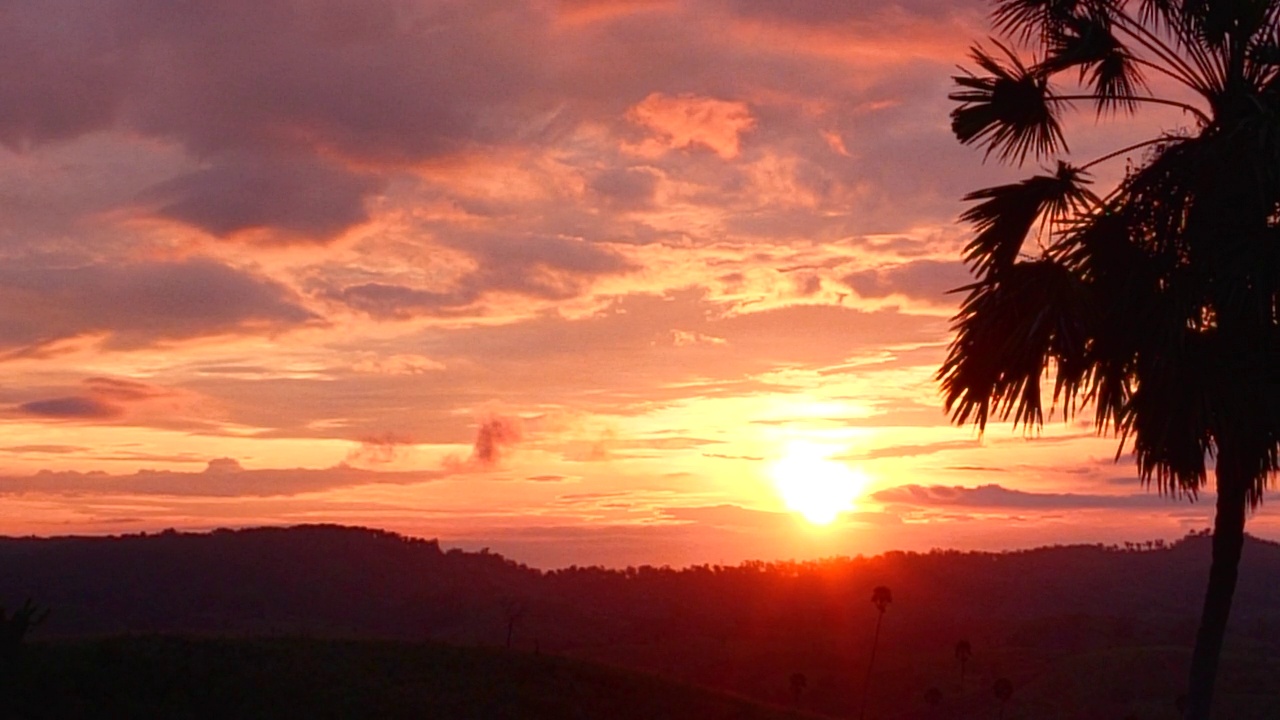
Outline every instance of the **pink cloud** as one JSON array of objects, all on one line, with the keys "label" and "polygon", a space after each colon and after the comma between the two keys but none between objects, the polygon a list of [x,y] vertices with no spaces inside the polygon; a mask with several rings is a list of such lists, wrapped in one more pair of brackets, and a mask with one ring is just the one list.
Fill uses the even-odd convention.
[{"label": "pink cloud", "polygon": [[[745,103],[686,94],[671,96],[655,92],[630,109],[627,114],[628,119],[651,130],[661,146],[672,149],[685,149],[695,146],[701,146],[711,150],[724,159],[736,158],[740,152],[741,136],[755,127],[756,121]],[[644,145],[637,149],[644,154],[650,152]]]}]

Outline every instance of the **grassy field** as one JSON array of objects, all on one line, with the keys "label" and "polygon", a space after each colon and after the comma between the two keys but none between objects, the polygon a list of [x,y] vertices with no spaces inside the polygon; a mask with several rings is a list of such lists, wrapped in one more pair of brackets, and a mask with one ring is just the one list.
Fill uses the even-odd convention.
[{"label": "grassy field", "polygon": [[777,720],[812,717],[646,675],[563,658],[486,648],[390,642],[293,639],[196,639],[153,636],[59,643],[36,643],[29,646],[15,668],[0,675],[6,698],[4,718],[327,718],[540,719],[606,718],[612,720],[690,719]]}]

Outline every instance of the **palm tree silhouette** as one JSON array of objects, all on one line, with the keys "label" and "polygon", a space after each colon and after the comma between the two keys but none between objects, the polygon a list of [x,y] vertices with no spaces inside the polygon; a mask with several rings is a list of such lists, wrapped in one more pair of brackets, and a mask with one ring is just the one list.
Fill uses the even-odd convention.
[{"label": "palm tree silhouette", "polygon": [[955,644],[954,655],[960,667],[960,689],[963,694],[965,676],[967,663],[970,659],[972,655],[972,650],[970,642],[962,639]]},{"label": "palm tree silhouette", "polygon": [[871,601],[878,611],[878,615],[871,653],[863,687],[861,705],[859,715],[859,720],[864,719],[867,703],[870,683],[878,642],[881,626],[886,609],[892,602],[892,594],[889,588],[885,586],[878,586],[873,589]]},{"label": "palm tree silhouette", "polygon": [[[1247,512],[1260,504],[1266,480],[1280,465],[1280,221],[1280,0],[997,0],[992,19],[997,31],[1043,59],[1027,64],[1006,44],[971,52],[981,73],[958,76],[952,127],[960,142],[978,145],[1008,164],[1055,158],[1067,148],[1058,116],[1075,101],[1092,101],[1100,115],[1158,105],[1180,109],[1191,128],[1162,134],[1077,165],[1058,160],[1055,170],[1024,181],[976,191],[965,198],[976,203],[961,216],[977,230],[964,253],[976,276],[954,322],[955,337],[938,376],[955,423],[973,422],[981,432],[992,417],[1031,429],[1043,424],[1041,378],[1054,371],[1053,404],[1061,403],[1065,417],[1092,404],[1096,430],[1120,438],[1120,451],[1133,450],[1140,480],[1166,494],[1195,498],[1208,484],[1208,458],[1212,458],[1217,490],[1211,568],[1188,681],[1188,718],[1204,720],[1209,714],[1221,648],[1235,587]],[[1122,180],[1105,194],[1091,192],[1089,172],[1096,164],[1139,153]],[[1159,76],[1163,87],[1178,86],[1177,99],[1152,96],[1145,75]],[[1065,74],[1081,91],[1061,93],[1049,82]],[[1034,231],[1038,247],[1023,256],[1023,246]]]},{"label": "palm tree silhouette", "polygon": [[993,687],[993,692],[1000,703],[998,717],[1002,720],[1004,715],[1006,705],[1011,697],[1013,690],[1012,682],[1008,678],[1001,677],[994,682]]}]

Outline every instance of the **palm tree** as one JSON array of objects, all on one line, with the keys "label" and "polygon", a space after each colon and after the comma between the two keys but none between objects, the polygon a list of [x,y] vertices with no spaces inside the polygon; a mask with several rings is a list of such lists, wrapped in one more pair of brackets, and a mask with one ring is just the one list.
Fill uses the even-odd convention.
[{"label": "palm tree", "polygon": [[1001,677],[994,682],[993,687],[993,693],[1000,702],[999,717],[1002,720],[1004,715],[1006,705],[1012,695],[1013,689],[1011,681],[1007,678]]},{"label": "palm tree", "polygon": [[[983,429],[992,417],[1032,430],[1043,424],[1042,380],[1053,374],[1052,402],[1067,416],[1092,405],[1097,431],[1114,435],[1135,454],[1140,481],[1172,496],[1195,498],[1207,485],[1210,458],[1217,490],[1210,574],[1189,675],[1188,718],[1207,718],[1237,575],[1247,512],[1260,503],[1267,480],[1280,463],[1280,0],[995,0],[994,27],[1008,42],[971,51],[979,70],[957,77],[952,127],[961,142],[980,146],[1003,161],[1020,165],[1029,158],[1057,161],[1055,169],[1023,181],[973,192],[965,199],[975,202],[961,217],[977,230],[964,253],[976,276],[954,322],[955,338],[938,374],[953,421]],[[1082,163],[1068,162],[1060,115],[1074,103],[1089,101],[1101,116],[1157,105],[1178,108],[1188,126]],[[1090,170],[1101,162],[1129,156],[1131,165],[1121,182],[1103,194],[1090,190]],[[1040,59],[1026,60],[1011,48],[1020,43]],[[1050,82],[1066,80],[1065,92]]]},{"label": "palm tree", "polygon": [[964,683],[967,663],[972,655],[971,643],[967,640],[961,640],[956,643],[954,653],[955,657],[960,667],[960,687],[961,693],[963,693]]},{"label": "palm tree", "polygon": [[878,611],[878,615],[871,653],[865,678],[862,694],[862,698],[859,716],[859,720],[865,717],[870,683],[878,642],[881,626],[886,609],[892,602],[892,594],[889,588],[885,586],[878,586],[873,589],[871,601]]}]

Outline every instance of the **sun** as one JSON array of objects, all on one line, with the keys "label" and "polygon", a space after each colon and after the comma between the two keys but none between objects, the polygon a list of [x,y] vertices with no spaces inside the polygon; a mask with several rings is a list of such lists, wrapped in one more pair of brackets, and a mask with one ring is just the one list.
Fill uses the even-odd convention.
[{"label": "sun", "polygon": [[787,507],[815,525],[828,525],[842,513],[853,509],[855,499],[860,496],[868,480],[861,471],[831,458],[838,448],[806,442],[793,442],[788,445],[782,457],[771,465],[769,471],[779,495]]}]

